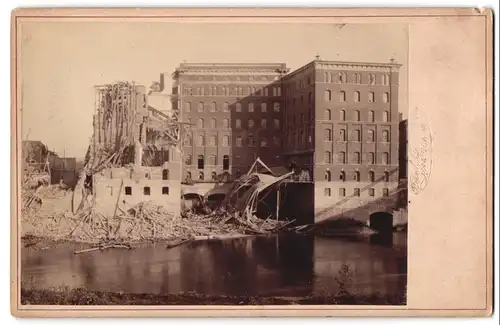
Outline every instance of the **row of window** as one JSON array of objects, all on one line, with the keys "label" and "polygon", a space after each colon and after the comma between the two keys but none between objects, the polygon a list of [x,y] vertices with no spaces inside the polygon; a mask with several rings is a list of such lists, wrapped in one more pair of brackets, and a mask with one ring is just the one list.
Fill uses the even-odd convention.
[{"label": "row of window", "polygon": [[[271,145],[268,143],[268,139],[261,136],[260,139],[260,147],[268,147],[269,145],[276,146],[281,146],[281,141],[277,136],[272,137]],[[203,135],[198,135],[196,138],[196,145],[201,147],[206,145],[205,136]],[[246,137],[246,145],[251,147],[256,146],[256,142],[253,136],[251,134]],[[208,146],[218,146],[217,140],[217,136],[214,135],[209,137]],[[243,136],[236,136],[235,141],[235,147],[243,147]],[[230,145],[229,136],[222,136],[221,147],[226,147]],[[184,146],[192,146],[192,139],[188,136],[184,141]]]},{"label": "row of window", "polygon": [[[359,164],[363,163],[360,152],[353,152],[350,163],[355,164]],[[348,164],[346,152],[342,151],[337,154],[337,163],[344,164]],[[374,152],[369,152],[365,155],[367,155],[365,163],[370,164],[377,164],[376,156]],[[324,151],[324,163],[329,164],[333,164],[333,154],[329,151]],[[389,153],[385,152],[380,154],[381,160],[380,158],[380,162],[383,166],[389,163]]]},{"label": "row of window", "polygon": [[[325,90],[324,95],[324,99],[327,101],[331,101],[333,100],[332,91],[330,90]],[[340,91],[339,96],[339,101],[342,102],[347,102],[348,100],[346,91]],[[361,94],[358,90],[353,93],[353,102],[360,102],[361,100]],[[375,93],[373,92],[368,92],[367,100],[369,103],[373,103],[376,101],[375,98]],[[385,104],[389,102],[389,93],[385,92],[383,93],[382,94],[382,100]]]},{"label": "row of window", "polygon": [[253,86],[244,87],[216,86],[209,86],[208,88],[202,87],[196,87],[193,93],[193,88],[189,86],[184,88],[184,95],[189,96],[251,96],[270,96],[270,94],[275,97],[281,96],[281,87],[261,87],[261,88]]},{"label": "row of window", "polygon": [[324,81],[330,83],[339,83],[344,84],[348,83],[359,84],[363,84],[374,85],[378,84],[385,85],[389,85],[390,81],[390,74],[384,74],[377,76],[371,73],[370,74],[352,73],[349,77],[347,73],[343,72],[334,73],[330,72],[324,72]]},{"label": "row of window", "polygon": [[[362,141],[361,131],[356,129],[352,131],[352,135],[350,140],[358,142]],[[332,129],[324,129],[324,140],[330,143],[333,139],[333,134]],[[375,130],[367,130],[367,142],[375,142]],[[386,143],[390,142],[390,135],[388,130],[383,130],[382,133],[381,142],[386,142]],[[339,129],[339,136],[338,141],[347,141],[347,135],[345,129]]]},{"label": "row of window", "polygon": [[[214,170],[211,174],[211,176],[210,180],[213,181],[217,181],[220,179],[219,178],[216,172]],[[201,181],[205,181],[205,175],[204,171],[199,171],[198,174],[198,180]],[[222,174],[222,177],[221,177],[223,181],[229,181],[230,179],[230,174],[227,172],[226,172]],[[185,179],[188,180],[193,180],[191,172],[187,171]]]},{"label": "row of window", "polygon": [[[368,112],[367,121],[370,122],[375,122],[375,111],[373,110],[369,110]],[[357,121],[361,121],[361,114],[360,110],[354,110],[352,120]],[[332,120],[332,110],[328,109],[325,109],[324,114],[324,120]],[[382,114],[382,122],[390,122],[390,116],[388,111],[383,111]],[[346,120],[346,110],[344,109],[340,109],[338,113],[339,113],[339,120],[344,121]]]},{"label": "row of window", "polygon": [[[205,159],[204,155],[198,155],[197,160],[197,169],[204,169],[205,167]],[[230,162],[230,160],[229,155],[224,155],[223,158],[223,170],[229,170]],[[211,155],[208,160],[207,165],[209,165],[213,166],[217,165],[217,156],[215,155]],[[186,155],[184,159],[185,164],[187,165],[191,165],[193,164],[192,157],[191,155]]]},{"label": "row of window", "polygon": [[[218,112],[218,107],[216,102],[212,102],[208,108],[208,112]],[[197,112],[204,112],[206,108],[204,102],[200,101],[197,105]],[[184,102],[184,112],[191,112],[192,106],[191,102]],[[224,102],[222,106],[222,112],[230,112],[230,107],[228,102]],[[267,104],[264,102],[260,104],[260,108],[261,112],[265,113],[268,111]],[[274,112],[280,112],[280,103],[274,101],[273,106]],[[247,105],[248,112],[254,112],[255,108],[254,103],[250,102]],[[238,102],[235,105],[235,112],[242,112],[242,104]]]},{"label": "row of window", "polygon": [[[346,189],[344,188],[339,188],[339,197],[345,197],[346,195]],[[360,188],[355,188],[353,192],[353,196],[355,196],[359,197],[361,192]],[[368,191],[368,195],[372,197],[375,196],[375,189],[373,188],[369,188]],[[331,188],[325,188],[324,191],[324,195],[330,197],[331,195]],[[383,196],[386,197],[389,195],[389,189],[387,188],[383,188],[382,191]]]},{"label": "row of window", "polygon": [[[353,174],[353,180],[357,182],[360,182],[360,177],[361,175],[359,171],[355,171]],[[368,174],[369,178],[370,183],[371,182],[375,182],[375,172],[371,171],[370,170]],[[346,173],[342,170],[339,175],[339,180],[344,182],[347,180],[346,177]],[[325,174],[325,181],[332,181],[332,175],[330,171],[326,171]],[[384,182],[388,182],[390,181],[390,177],[389,172],[385,171],[384,173],[384,177],[383,178]]]},{"label": "row of window", "polygon": [[[204,128],[205,126],[204,119],[200,118],[196,120],[196,128]],[[213,117],[210,121],[210,128],[213,129],[220,127],[217,123],[217,119]],[[278,119],[273,119],[273,125],[275,129],[280,129],[280,120]],[[228,128],[230,127],[229,123],[229,119],[223,119],[222,122],[222,128]],[[261,119],[260,122],[260,127],[265,129],[266,127],[267,129],[267,119]],[[250,119],[246,122],[248,122],[248,127],[252,129],[255,125],[255,121],[254,119]],[[241,128],[242,126],[241,119],[236,119],[235,122],[235,127],[237,128]],[[189,118],[187,121],[189,125],[191,125],[191,121]]]},{"label": "row of window", "polygon": [[[143,188],[143,195],[150,196],[151,194],[151,188],[152,187],[146,186],[144,187]],[[131,186],[127,186],[123,189],[125,190],[125,195],[128,196],[132,195],[132,188]],[[162,195],[169,195],[169,187],[167,186],[163,186],[161,189]],[[112,190],[112,188],[110,188],[110,194],[113,195]]]}]

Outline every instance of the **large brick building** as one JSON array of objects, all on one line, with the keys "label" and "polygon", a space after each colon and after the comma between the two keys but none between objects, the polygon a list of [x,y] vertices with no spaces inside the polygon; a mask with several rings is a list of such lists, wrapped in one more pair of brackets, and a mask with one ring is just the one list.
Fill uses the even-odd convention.
[{"label": "large brick building", "polygon": [[285,64],[181,64],[173,74],[173,109],[179,111],[182,121],[190,125],[183,134],[183,179],[206,181],[222,176],[231,179],[246,171],[258,156],[269,166],[295,166],[299,169],[308,170],[314,182],[316,211],[342,202],[342,209],[348,209],[389,194],[398,184],[398,173],[399,115],[398,110],[399,64],[326,61],[317,59],[290,73]]},{"label": "large brick building", "polygon": [[190,179],[198,181],[209,181],[220,178],[231,179],[248,170],[258,156],[270,166],[277,166],[282,164],[281,148],[282,134],[283,99],[281,77],[288,72],[285,64],[181,64],[173,74],[173,109],[180,112],[181,120],[192,127],[185,129],[182,142],[184,159],[183,170],[183,179]]}]

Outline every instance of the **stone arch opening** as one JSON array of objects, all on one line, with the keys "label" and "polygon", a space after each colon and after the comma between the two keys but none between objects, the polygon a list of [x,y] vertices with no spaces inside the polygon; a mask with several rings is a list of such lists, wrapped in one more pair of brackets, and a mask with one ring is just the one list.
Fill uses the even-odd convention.
[{"label": "stone arch opening", "polygon": [[391,213],[385,212],[376,212],[370,215],[370,227],[375,230],[381,233],[387,233],[392,232],[393,226],[393,216]]}]

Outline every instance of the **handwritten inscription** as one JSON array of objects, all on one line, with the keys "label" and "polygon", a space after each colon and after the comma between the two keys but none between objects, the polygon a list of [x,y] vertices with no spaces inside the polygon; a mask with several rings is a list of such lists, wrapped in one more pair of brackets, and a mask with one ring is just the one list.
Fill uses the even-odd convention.
[{"label": "handwritten inscription", "polygon": [[410,158],[409,161],[412,167],[410,177],[410,190],[416,195],[420,194],[425,188],[430,180],[432,163],[432,134],[428,123],[418,107],[415,110],[415,114],[412,116],[415,120],[409,129],[411,133],[410,139],[412,140],[412,145],[409,151]]}]

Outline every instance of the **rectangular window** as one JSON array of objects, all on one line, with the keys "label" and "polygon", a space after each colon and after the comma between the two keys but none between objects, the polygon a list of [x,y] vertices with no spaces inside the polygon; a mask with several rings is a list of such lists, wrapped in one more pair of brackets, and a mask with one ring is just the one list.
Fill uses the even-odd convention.
[{"label": "rectangular window", "polygon": [[359,197],[360,195],[360,189],[359,188],[355,188],[354,191],[354,195]]},{"label": "rectangular window", "polygon": [[130,186],[126,186],[125,189],[125,195],[132,195],[132,188]]},{"label": "rectangular window", "polygon": [[339,196],[341,197],[345,197],[345,188],[339,188]]},{"label": "rectangular window", "polygon": [[375,194],[375,190],[372,188],[370,188],[368,192],[369,192],[369,196],[373,197]]},{"label": "rectangular window", "polygon": [[388,188],[384,188],[383,191],[383,196],[386,197],[389,195],[389,189]]},{"label": "rectangular window", "polygon": [[165,186],[163,187],[162,188],[162,194],[164,195],[168,195],[169,193],[169,187]]},{"label": "rectangular window", "polygon": [[329,188],[325,188],[324,191],[324,196],[326,196],[330,197],[331,195],[331,189]]},{"label": "rectangular window", "polygon": [[144,186],[143,194],[148,196],[151,195],[151,191],[150,187],[146,186],[145,188]]}]

